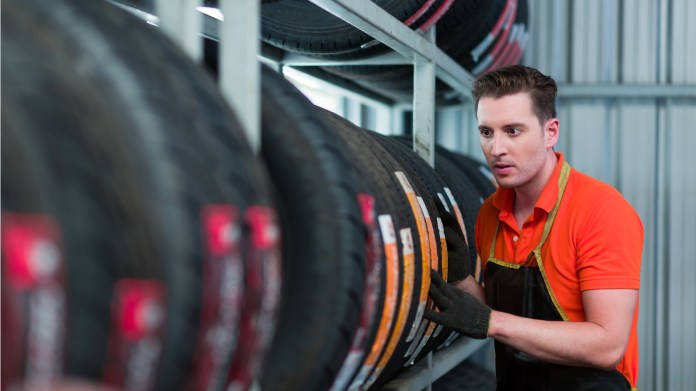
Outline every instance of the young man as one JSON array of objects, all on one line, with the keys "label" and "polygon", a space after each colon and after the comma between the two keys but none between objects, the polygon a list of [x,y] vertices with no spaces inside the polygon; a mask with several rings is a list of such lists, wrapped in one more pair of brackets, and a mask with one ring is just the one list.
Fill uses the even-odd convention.
[{"label": "young man", "polygon": [[[637,316],[643,236],[642,224],[636,212],[615,189],[570,167],[561,153],[553,152],[561,130],[555,107],[557,87],[553,79],[534,69],[522,66],[510,66],[482,75],[475,80],[472,90],[483,152],[499,186],[498,190],[481,205],[476,226],[476,248],[484,264],[484,289],[464,272],[454,286],[446,283],[434,272],[431,295],[441,312],[428,311],[427,317],[474,338],[493,337],[495,341],[498,390],[628,390],[635,387],[638,373]],[[462,242],[449,228],[447,240],[450,245],[457,246]]]}]

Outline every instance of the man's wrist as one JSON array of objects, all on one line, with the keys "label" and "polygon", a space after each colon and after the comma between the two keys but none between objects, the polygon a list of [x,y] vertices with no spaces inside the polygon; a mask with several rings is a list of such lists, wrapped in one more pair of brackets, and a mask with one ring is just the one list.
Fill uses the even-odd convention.
[{"label": "man's wrist", "polygon": [[452,285],[459,289],[464,290],[462,291],[467,291],[467,284],[468,286],[467,279],[469,277],[467,277],[457,281],[453,282]]},{"label": "man's wrist", "polygon": [[492,310],[490,316],[488,335],[490,337],[496,339],[503,337],[505,333],[504,327],[506,319],[514,315],[494,310]]},{"label": "man's wrist", "polygon": [[491,310],[489,321],[488,336],[488,337],[493,338],[495,339],[498,330],[497,328],[499,324],[498,320],[499,322],[498,316],[499,312],[494,310]]},{"label": "man's wrist", "polygon": [[469,275],[464,279],[456,283],[451,284],[458,289],[467,292],[475,297],[481,302],[485,304],[487,303],[484,292],[482,287],[476,280],[473,276]]}]

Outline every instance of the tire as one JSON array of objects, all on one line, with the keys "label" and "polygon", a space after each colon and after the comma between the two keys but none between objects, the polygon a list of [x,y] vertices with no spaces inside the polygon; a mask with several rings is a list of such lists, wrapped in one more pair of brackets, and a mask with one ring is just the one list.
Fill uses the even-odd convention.
[{"label": "tire", "polygon": [[[519,61],[523,49],[507,43],[509,26],[503,23],[506,19],[507,11],[512,12],[516,0],[500,0],[490,1],[471,0],[467,1],[456,1],[451,8],[437,23],[437,45],[463,67],[475,75],[491,69],[491,65],[510,65]],[[337,66],[335,67],[322,67],[325,71],[354,82],[362,87],[400,101],[412,100],[413,80],[413,72],[411,66]],[[438,103],[443,105],[452,103],[450,87],[438,80],[436,86]],[[525,31],[526,19],[526,0],[520,0],[516,8],[521,11],[519,17],[511,14],[511,21],[515,20],[520,32]],[[490,55],[495,48],[495,56]],[[499,25],[504,27],[495,29]]]},{"label": "tire", "polygon": [[[499,22],[503,22],[503,17],[510,4],[511,20],[505,19],[503,26],[497,35],[494,42],[487,46],[485,51],[480,51],[477,57],[481,59],[472,70],[473,73],[478,74],[484,73],[504,66],[517,64],[521,58],[526,40],[527,32],[526,28],[528,20],[527,15],[527,0],[518,0],[514,3],[508,2]],[[474,51],[481,47],[485,43],[483,41],[477,45]],[[488,36],[493,36],[493,30]]]},{"label": "tire", "polygon": [[484,56],[473,51],[487,47],[485,43],[491,31],[504,15],[506,4],[516,0],[495,0],[493,1],[480,1],[476,7],[468,9],[461,7],[455,7],[443,17],[438,25],[438,46],[466,69],[471,72]]},{"label": "tire", "polygon": [[[456,215],[460,214],[468,244],[469,260],[472,272],[475,277],[479,277],[476,272],[480,267],[480,261],[477,256],[474,239],[474,227],[480,204],[479,195],[474,186],[462,172],[440,153],[440,148],[436,148],[435,163],[434,171],[418,156],[411,150],[412,138],[403,136],[393,136],[389,137],[401,147],[401,155],[409,157],[417,168],[418,174],[426,183],[430,182],[429,190],[432,197],[440,197],[444,204],[449,206],[450,210],[457,208],[452,212]],[[421,360],[429,352],[433,350],[447,339],[451,334],[450,330],[445,330],[429,340],[426,345],[414,354],[407,364],[412,364]]]},{"label": "tire", "polygon": [[[386,245],[382,258],[383,268],[396,274],[390,278],[397,281],[395,288],[389,288],[389,276],[383,282],[386,292],[383,296],[383,308],[378,321],[370,336],[370,345],[351,381],[348,390],[365,389],[378,387],[381,376],[390,373],[392,366],[400,366],[406,344],[415,338],[416,326],[420,321],[427,298],[427,290],[429,285],[430,251],[427,238],[421,239],[420,235],[426,227],[419,206],[411,203],[416,201],[414,192],[412,200],[407,196],[397,175],[406,174],[404,168],[367,132],[335,114],[327,113],[334,130],[345,142],[353,158],[353,162],[371,195],[375,196],[375,206],[381,219],[387,219],[392,222],[396,236],[394,244],[398,259],[384,256],[388,251]],[[383,232],[382,240],[386,243],[388,235]],[[404,253],[404,249],[412,249],[412,253]],[[412,178],[404,176],[409,182],[413,185]]]},{"label": "tire", "polygon": [[[60,367],[62,359],[62,346],[67,315],[64,306],[56,305],[49,307],[52,311],[36,307],[36,298],[40,292],[52,292],[51,298],[66,297],[66,287],[59,277],[60,273],[54,273],[52,278],[44,278],[43,284],[27,284],[26,279],[33,273],[19,273],[17,265],[31,265],[30,261],[22,255],[23,250],[31,247],[18,243],[19,233],[29,233],[44,240],[57,239],[53,244],[60,246],[60,230],[55,228],[55,221],[52,217],[52,212],[55,208],[50,202],[50,197],[41,186],[48,181],[47,163],[41,156],[36,154],[36,143],[31,134],[25,131],[27,124],[6,114],[14,112],[13,102],[7,98],[7,86],[2,92],[2,129],[3,137],[1,157],[2,205],[1,233],[2,255],[2,383],[5,388],[20,387],[38,377],[55,377],[54,371]],[[47,316],[53,327],[43,327],[43,342],[38,346],[51,354],[42,355],[40,365],[36,365],[36,360],[31,360],[28,348],[36,337],[36,313]],[[46,229],[49,224],[53,225],[55,238],[46,237]],[[28,367],[34,367],[34,379],[27,372]],[[58,269],[64,269],[64,262],[59,259]],[[37,367],[45,370],[35,371]]]},{"label": "tire", "polygon": [[[292,52],[334,59],[362,58],[384,52],[388,49],[383,45],[374,45],[368,48],[361,48],[367,44],[373,42],[373,38],[319,7],[311,3],[294,0],[281,0],[270,3],[263,3],[261,9],[261,28],[263,41],[280,48]],[[444,0],[438,0],[431,2],[424,0],[375,0],[374,2],[397,19],[405,22],[410,18],[430,9],[434,12]],[[416,19],[411,27],[416,28],[425,22],[431,19],[432,13]]]},{"label": "tire", "polygon": [[[202,268],[208,257],[204,244],[202,212],[209,204],[233,205],[242,217],[250,207],[270,206],[265,174],[247,146],[240,128],[211,81],[166,38],[130,15],[104,2],[74,1],[39,2],[29,1],[3,4],[3,10],[12,14],[14,23],[3,24],[3,45],[9,44],[12,55],[3,60],[3,69],[14,77],[2,94],[19,109],[2,115],[30,122],[27,128],[40,142],[37,153],[48,158],[52,179],[41,185],[56,196],[56,217],[64,231],[69,287],[65,375],[100,381],[104,372],[108,383],[122,386],[127,375],[129,346],[122,346],[110,304],[123,279],[145,279],[166,287],[166,322],[160,331],[151,335],[157,349],[162,348],[162,357],[138,368],[144,376],[139,386],[156,389],[181,389],[191,384],[193,354],[196,347],[202,301]],[[241,248],[254,247],[249,233],[244,229]],[[229,333],[236,333],[236,324],[227,324]],[[226,370],[214,375],[225,378]]]},{"label": "tire", "polygon": [[474,187],[479,197],[479,205],[494,192],[496,188],[495,181],[489,168],[486,164],[466,155],[451,151],[441,146],[437,146],[436,150],[438,155],[442,155],[443,159],[449,160],[462,173]]},{"label": "tire", "polygon": [[329,388],[347,353],[358,325],[364,287],[365,231],[357,198],[355,177],[340,141],[332,133],[313,105],[292,85],[267,67],[262,69],[262,156],[268,167],[276,190],[283,236],[283,258],[284,281],[277,332],[263,370],[261,385],[264,390],[304,389],[309,390],[324,390]]},{"label": "tire", "polygon": [[[480,204],[478,192],[465,174],[455,167],[447,156],[442,154],[440,148],[436,148],[435,169],[430,168],[426,163],[409,148],[412,143],[410,137],[400,136],[391,136],[394,140],[398,142],[402,150],[402,154],[407,156],[419,164],[418,175],[431,183],[429,190],[432,198],[437,197],[441,194],[446,201],[445,203],[451,205],[453,201],[458,205],[465,227],[465,232],[469,246],[469,253],[473,271],[476,259],[476,251],[474,241],[474,226]],[[449,199],[448,190],[454,200]]]},{"label": "tire", "polygon": [[[3,60],[3,74],[9,78],[3,89],[3,106],[13,108],[3,112],[3,118],[22,123],[22,129],[36,139],[36,146],[32,153],[43,157],[47,163],[48,175],[40,185],[43,193],[50,194],[55,206],[50,212],[61,228],[67,268],[67,289],[68,327],[65,343],[65,374],[99,381],[107,363],[108,338],[111,321],[110,301],[118,280],[125,277],[162,280],[162,266],[158,261],[165,258],[166,250],[148,237],[152,221],[135,218],[142,210],[160,210],[154,205],[149,205],[137,197],[139,193],[159,194],[160,179],[152,174],[152,168],[144,159],[144,153],[137,145],[132,149],[129,163],[142,167],[133,177],[126,178],[119,169],[120,161],[113,156],[124,149],[123,140],[109,138],[120,133],[117,129],[128,129],[127,120],[119,116],[119,104],[110,93],[100,97],[99,84],[85,82],[100,78],[89,70],[80,76],[76,71],[77,56],[84,55],[78,44],[67,37],[70,24],[79,29],[80,24],[66,23],[65,19],[73,15],[70,6],[53,2],[50,7],[40,2],[5,2],[2,10],[11,16],[3,26],[3,45],[8,54]],[[103,137],[90,137],[91,126],[98,123]],[[131,218],[143,224],[142,229],[131,230],[128,222]],[[51,57],[50,67],[44,60]],[[124,198],[113,198],[114,193]]]},{"label": "tire", "polygon": [[[401,164],[412,180],[421,198],[430,218],[428,224],[428,237],[430,237],[430,246],[436,248],[431,253],[431,263],[430,267],[441,272],[447,267],[442,256],[444,245],[440,236],[437,211],[433,199],[443,189],[444,184],[430,166],[406,145],[391,137],[384,136],[370,131],[369,135],[382,145],[390,154],[396,160]],[[412,327],[416,330],[412,341],[401,340],[399,347],[387,366],[376,381],[372,385],[370,389],[378,389],[397,374],[402,368],[410,363],[421,352],[429,351],[432,342],[442,329],[435,324],[421,317],[415,321]],[[428,300],[426,306],[431,307],[432,303]],[[436,257],[436,261],[432,261],[432,257]],[[429,269],[423,272],[429,273]]]}]

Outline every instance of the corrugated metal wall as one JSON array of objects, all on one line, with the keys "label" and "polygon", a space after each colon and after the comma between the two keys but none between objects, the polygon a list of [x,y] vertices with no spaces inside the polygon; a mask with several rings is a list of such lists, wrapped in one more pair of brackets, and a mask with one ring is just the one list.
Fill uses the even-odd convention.
[{"label": "corrugated metal wall", "polygon": [[[552,75],[560,85],[559,112],[562,133],[559,148],[574,167],[612,185],[622,192],[640,214],[645,228],[639,327],[641,362],[639,386],[642,390],[692,390],[696,381],[696,130],[696,36],[696,0],[530,0],[530,32],[524,62]],[[438,116],[438,141],[469,153],[482,157],[471,104],[439,111]],[[622,86],[637,84],[645,86],[641,98],[622,93]],[[597,94],[575,94],[574,85],[595,85]],[[671,85],[683,87],[689,84],[693,89],[681,94],[672,94]]]}]

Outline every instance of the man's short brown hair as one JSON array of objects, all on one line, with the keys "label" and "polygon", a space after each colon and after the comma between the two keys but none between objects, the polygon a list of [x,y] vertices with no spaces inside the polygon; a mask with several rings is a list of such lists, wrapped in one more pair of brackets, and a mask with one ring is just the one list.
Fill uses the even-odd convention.
[{"label": "man's short brown hair", "polygon": [[473,81],[472,92],[475,108],[477,112],[479,100],[483,97],[499,98],[505,96],[524,92],[529,93],[532,100],[533,110],[542,125],[546,120],[557,117],[555,104],[557,89],[555,81],[550,77],[543,74],[536,69],[520,65],[512,65],[494,70],[480,75]]}]

